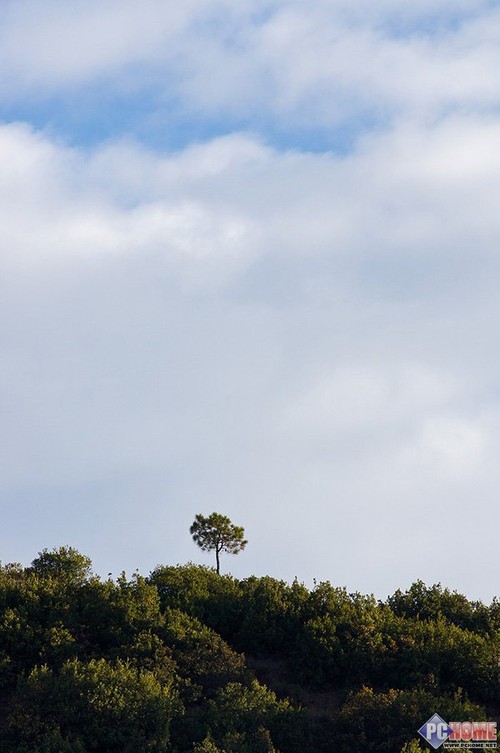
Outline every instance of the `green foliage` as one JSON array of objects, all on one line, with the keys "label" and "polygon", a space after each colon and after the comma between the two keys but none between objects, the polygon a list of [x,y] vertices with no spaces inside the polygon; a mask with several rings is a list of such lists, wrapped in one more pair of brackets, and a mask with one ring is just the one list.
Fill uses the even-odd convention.
[{"label": "green foliage", "polygon": [[70,739],[86,751],[99,751],[105,749],[109,753],[145,753],[149,751],[159,753],[168,749],[170,720],[178,705],[177,695],[172,686],[163,686],[151,672],[136,669],[118,660],[113,666],[103,659],[83,663],[75,659],[65,663],[58,674],[45,666],[34,668],[27,680],[21,683],[13,699],[12,710],[6,724],[10,738],[29,746],[56,735],[63,741]]},{"label": "green foliage", "polygon": [[[310,590],[296,581],[291,584],[268,577],[239,580],[199,566],[158,566],[148,579],[138,575],[103,581],[92,574],[90,560],[70,547],[41,552],[28,569],[16,564],[0,566],[0,750],[10,753],[216,753],[346,753],[413,753],[423,748],[415,739],[417,730],[435,710],[446,719],[488,719],[478,702],[487,705],[489,718],[498,716],[498,657],[500,653],[500,602],[485,606],[442,588],[417,582],[405,593],[398,591],[384,603],[322,582]],[[258,682],[247,665],[255,667]]]},{"label": "green foliage", "polygon": [[75,594],[67,616],[67,620],[80,645],[86,647],[88,656],[105,656],[111,658],[121,657],[126,658],[138,639],[144,632],[160,630],[164,622],[157,589],[140,576],[134,575],[129,582],[123,574],[116,583],[109,580],[104,582],[94,579],[84,584]]},{"label": "green foliage", "polygon": [[87,753],[87,750],[80,739],[76,739],[70,735],[63,737],[59,729],[55,729],[46,732],[42,732],[36,740],[28,743],[18,742],[12,750],[16,753]]},{"label": "green foliage", "polygon": [[356,748],[359,753],[391,753],[400,749],[405,742],[414,735],[415,731],[439,708],[440,715],[446,719],[473,719],[480,720],[484,715],[483,710],[458,693],[454,696],[437,696],[423,689],[415,690],[403,690],[391,689],[380,694],[368,687],[364,687],[360,690],[351,692],[339,713],[337,721],[337,753],[349,753],[352,749],[352,730],[356,728]]},{"label": "green foliage", "polygon": [[445,588],[438,584],[428,587],[419,579],[405,592],[397,590],[394,595],[388,598],[387,603],[397,616],[427,620],[434,620],[441,616],[449,622],[461,628],[483,634],[492,632],[499,626],[495,616],[495,612],[480,602],[471,602],[463,595]]},{"label": "green foliage", "polygon": [[198,619],[228,639],[239,630],[243,617],[240,587],[237,580],[228,575],[218,575],[210,568],[191,564],[184,566],[157,566],[147,581],[157,589],[162,609],[172,608],[181,610]]},{"label": "green foliage", "polygon": [[423,753],[425,750],[420,744],[417,739],[413,739],[403,745],[400,753]]},{"label": "green foliage", "polygon": [[84,582],[91,576],[91,560],[86,556],[80,553],[72,547],[68,546],[64,546],[50,551],[46,549],[39,553],[38,557],[33,560],[31,567],[31,571],[37,575],[49,578],[55,578],[61,583],[76,585]]},{"label": "green foliage", "polygon": [[272,740],[276,741],[276,745],[291,752],[304,750],[304,738],[302,732],[302,712],[294,708],[288,700],[278,699],[276,694],[254,680],[247,686],[240,683],[229,683],[218,692],[215,700],[209,700],[206,717],[206,723],[216,742],[231,753],[251,753],[260,749],[265,753],[274,749]]},{"label": "green foliage", "polygon": [[272,652],[277,650],[292,653],[301,631],[302,617],[308,596],[307,588],[295,581],[291,585],[267,576],[262,578],[250,577],[239,584],[242,609],[241,623],[235,639],[242,649],[253,653]]},{"label": "green foliage", "polygon": [[220,563],[219,556],[221,552],[236,554],[243,550],[248,542],[244,538],[244,529],[233,524],[228,517],[214,512],[208,516],[197,514],[193,523],[190,528],[190,532],[196,544],[204,551],[214,551],[216,556],[216,572],[220,573]]},{"label": "green foliage", "polygon": [[478,634],[452,623],[439,610],[434,619],[396,615],[389,605],[378,604],[373,598],[350,594],[341,589],[334,589],[328,584],[321,584],[312,592],[308,612],[312,616],[305,620],[294,661],[300,680],[321,686],[333,682],[348,686],[366,684],[382,688],[400,687],[409,689],[430,684],[436,692],[453,692],[463,686],[481,700],[495,697],[498,686],[497,658],[500,646],[497,632]]},{"label": "green foliage", "polygon": [[244,679],[248,673],[246,669],[245,658],[242,654],[236,653],[216,632],[204,625],[198,620],[189,616],[178,610],[166,610],[166,623],[162,635],[166,644],[171,647],[177,664],[180,675],[202,686],[205,694],[212,695],[214,691],[232,681]]},{"label": "green foliage", "polygon": [[204,740],[200,743],[195,743],[193,750],[193,753],[226,753],[228,752],[216,746],[210,733],[204,738]]}]

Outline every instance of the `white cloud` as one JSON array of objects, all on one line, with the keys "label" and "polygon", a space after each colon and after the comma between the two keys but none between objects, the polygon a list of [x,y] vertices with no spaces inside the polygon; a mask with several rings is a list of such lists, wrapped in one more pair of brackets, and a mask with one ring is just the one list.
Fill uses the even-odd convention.
[{"label": "white cloud", "polygon": [[[171,536],[169,554],[163,550],[164,530],[182,530],[199,509],[223,509],[249,528],[253,548],[232,567],[289,577],[328,577],[363,590],[388,591],[416,577],[443,581],[487,598],[496,587],[469,567],[457,575],[453,562],[426,528],[430,515],[446,521],[458,513],[471,526],[475,514],[496,519],[496,468],[499,360],[495,353],[500,228],[493,201],[498,192],[499,125],[493,119],[453,118],[427,129],[403,121],[390,133],[371,136],[350,157],[276,152],[245,134],[222,138],[172,154],[159,155],[126,141],[86,151],[65,147],[20,124],[0,128],[2,162],[0,217],[3,275],[2,320],[8,323],[2,334],[3,445],[6,457],[3,496],[17,501],[9,519],[12,527],[28,505],[37,522],[25,544],[52,545],[53,530],[69,541],[74,520],[66,506],[79,516],[80,547],[94,546],[103,568],[120,568],[138,530],[148,543],[139,563],[144,569],[162,559],[182,560],[194,555],[179,535]],[[291,558],[289,542],[306,535],[313,544]],[[91,522],[97,514],[101,533],[115,543],[99,546]],[[396,573],[389,555],[400,547],[402,551]],[[432,551],[422,564],[422,536]],[[36,498],[47,514],[37,519]],[[378,563],[376,570],[365,565],[368,556]],[[120,541],[112,539],[119,522]]]},{"label": "white cloud", "polygon": [[[346,158],[274,152],[248,137],[232,136],[190,148],[178,155],[158,157],[132,144],[109,145],[89,153],[58,146],[23,126],[6,126],[0,130],[0,147],[5,167],[0,181],[3,264],[30,261],[46,264],[49,260],[101,254],[156,254],[184,275],[197,277],[205,266],[208,285],[236,276],[260,259],[277,259],[299,265],[304,258],[327,269],[331,264],[355,270],[359,284],[372,284],[367,265],[373,260],[391,266],[403,290],[408,283],[434,290],[431,274],[441,275],[444,264],[465,264],[472,254],[495,264],[500,227],[495,199],[499,191],[498,158],[500,151],[500,126],[494,119],[451,119],[429,130],[403,123],[391,133],[367,138],[358,152]],[[302,280],[313,287],[318,276]]]},{"label": "white cloud", "polygon": [[[251,224],[236,207],[221,205],[211,201],[209,194],[190,189],[190,175],[196,185],[232,169],[232,152],[239,163],[259,158],[261,150],[241,139],[241,153],[235,149],[234,139],[228,139],[227,150],[221,142],[210,147],[193,149],[193,153],[176,160],[159,161],[135,148],[107,148],[88,162],[84,154],[74,150],[58,147],[20,124],[0,129],[0,153],[4,158],[5,167],[0,184],[2,227],[0,232],[3,247],[2,264],[24,267],[28,264],[45,265],[79,257],[148,253],[160,255],[194,282],[200,273],[200,263],[209,265],[208,275],[224,276],[249,252],[247,236],[252,234]],[[135,185],[121,183],[130,175],[131,165],[139,166],[142,156],[144,160],[143,167],[132,175]],[[140,175],[146,182],[145,194],[150,193],[149,199],[139,199],[137,193],[145,189],[137,184]],[[193,161],[199,154],[195,170]]]},{"label": "white cloud", "polygon": [[42,99],[79,87],[106,84],[108,92],[147,92],[152,88],[177,101],[180,108],[199,115],[274,118],[285,128],[293,116],[295,123],[324,128],[351,119],[390,120],[404,112],[423,119],[441,117],[451,109],[462,112],[475,108],[497,109],[500,64],[497,40],[500,20],[498,9],[489,3],[441,3],[437,10],[435,4],[383,3],[310,2],[306,5],[288,0],[233,4],[223,0],[179,3],[135,0],[73,3],[50,0],[42,5],[30,0],[4,3],[0,28],[0,83],[6,101],[17,102],[27,97]]},{"label": "white cloud", "polygon": [[452,478],[457,479],[481,469],[481,462],[487,442],[485,433],[477,422],[445,417],[437,417],[426,422],[423,427],[421,439],[423,450],[429,452],[439,468],[450,474]]},{"label": "white cloud", "polygon": [[[0,79],[5,101],[48,100],[99,86],[105,93],[154,90],[196,116],[249,118],[254,128],[164,154],[123,137],[92,148],[73,148],[22,123],[0,126],[0,265],[2,272],[2,445],[6,452],[1,494],[11,502],[2,530],[4,558],[20,559],[18,533],[22,526],[24,546],[42,547],[72,539],[78,519],[79,547],[94,547],[104,570],[194,558],[187,531],[192,514],[218,508],[248,527],[249,551],[234,564],[235,572],[267,572],[281,577],[326,578],[381,595],[420,576],[488,598],[498,586],[493,582],[500,437],[498,430],[500,360],[495,350],[498,301],[500,230],[496,197],[500,194],[498,94],[498,10],[490,3],[465,0],[413,3],[315,0],[306,7],[295,1],[171,3],[135,0],[76,3],[18,1],[1,6]],[[331,127],[355,119],[362,130],[346,155],[271,148],[256,134],[270,119],[276,128]],[[483,551],[487,571],[479,573],[467,551],[458,568],[442,534],[457,517],[465,528],[489,520]],[[131,547],[140,562],[126,560]]]},{"label": "white cloud", "polygon": [[5,3],[2,12],[0,43],[5,81],[8,75],[16,86],[45,86],[49,88],[80,83],[96,77],[113,75],[122,68],[157,57],[183,29],[193,10],[193,3],[188,0],[181,4],[148,0],[140,3],[135,0],[105,0],[101,2],[92,1],[85,4],[52,0],[42,6],[31,0]]},{"label": "white cloud", "polygon": [[396,356],[391,364],[371,364],[365,360],[357,364],[351,364],[342,360],[330,376],[322,375],[318,384],[312,385],[310,391],[290,405],[289,429],[296,435],[319,437],[325,432],[325,441],[332,440],[338,451],[346,440],[350,443],[357,440],[361,445],[377,443],[384,444],[388,434],[392,442],[401,443],[401,437],[414,435],[425,416],[456,398],[457,386],[443,374],[430,372],[418,364],[399,363]]},{"label": "white cloud", "polygon": [[306,7],[298,3],[285,2],[276,4],[271,14],[256,24],[243,23],[237,17],[232,35],[222,36],[205,35],[188,48],[187,67],[179,68],[181,89],[191,107],[229,114],[294,118],[295,124],[324,127],[355,119],[390,121],[404,112],[424,120],[441,117],[451,110],[466,111],[476,107],[495,109],[498,105],[499,53],[492,28],[497,29],[500,21],[498,11],[489,7],[480,8],[470,17],[464,9],[455,8],[462,23],[443,23],[438,34],[428,34],[435,17],[429,23],[425,6],[418,11],[403,33],[395,33],[393,26],[398,24],[399,14],[393,3],[372,5],[375,11],[346,8],[344,3],[309,3]]}]

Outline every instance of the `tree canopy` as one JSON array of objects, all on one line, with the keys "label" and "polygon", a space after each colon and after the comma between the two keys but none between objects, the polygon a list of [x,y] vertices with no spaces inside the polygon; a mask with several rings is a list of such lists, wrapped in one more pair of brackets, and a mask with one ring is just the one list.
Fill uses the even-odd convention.
[{"label": "tree canopy", "polygon": [[218,575],[220,572],[220,553],[224,552],[232,554],[236,554],[243,550],[248,542],[244,538],[244,528],[234,525],[228,517],[215,512],[206,517],[201,514],[197,514],[193,523],[190,528],[190,532],[194,540],[203,551],[214,551],[216,558],[216,568]]}]

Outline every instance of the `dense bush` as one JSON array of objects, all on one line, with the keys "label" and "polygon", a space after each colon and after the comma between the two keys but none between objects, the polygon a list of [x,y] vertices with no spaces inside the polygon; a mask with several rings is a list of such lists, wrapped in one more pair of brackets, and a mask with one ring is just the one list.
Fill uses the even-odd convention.
[{"label": "dense bush", "polygon": [[169,684],[161,684],[152,672],[137,669],[130,665],[119,661],[112,665],[103,659],[83,663],[76,658],[64,664],[58,674],[45,665],[34,668],[26,680],[21,680],[12,700],[10,713],[6,725],[7,744],[16,744],[18,753],[27,753],[56,740],[90,753],[102,751],[110,753],[165,753],[169,748],[169,727],[172,715],[180,710],[173,676]]},{"label": "dense bush", "polygon": [[415,733],[418,728],[439,709],[440,715],[447,719],[484,719],[484,711],[478,706],[471,703],[459,693],[454,696],[437,696],[423,689],[413,690],[403,690],[391,689],[385,692],[379,693],[368,687],[362,687],[360,690],[349,694],[338,715],[337,721],[335,750],[339,753],[350,753],[354,749],[359,753],[391,753],[399,750]]},{"label": "dense bush", "polygon": [[189,564],[185,566],[158,566],[151,574],[147,581],[157,589],[163,610],[168,607],[181,610],[193,617],[197,618],[226,638],[230,638],[239,628],[242,617],[238,582],[230,576],[217,574],[214,569]]},{"label": "dense bush", "polygon": [[92,573],[90,560],[69,546],[54,551],[43,550],[28,569],[16,564],[0,567],[0,749],[6,753],[262,753],[398,753],[422,750],[415,738],[417,730],[436,709],[444,717],[485,719],[480,703],[485,705],[493,719],[498,708],[498,657],[500,653],[500,604],[495,600],[489,607],[437,586],[427,587],[419,580],[405,592],[398,591],[384,603],[322,582],[310,590],[296,581],[291,584],[268,577],[238,580],[195,565],[157,567],[150,576],[102,580]]}]

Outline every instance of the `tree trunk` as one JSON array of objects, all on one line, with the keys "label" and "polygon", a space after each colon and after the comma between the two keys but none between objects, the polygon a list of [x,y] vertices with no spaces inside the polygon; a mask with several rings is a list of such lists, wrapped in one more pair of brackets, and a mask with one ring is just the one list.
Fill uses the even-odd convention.
[{"label": "tree trunk", "polygon": [[219,549],[217,546],[215,551],[216,553],[216,568],[217,574],[220,574],[220,568],[219,553]]}]

